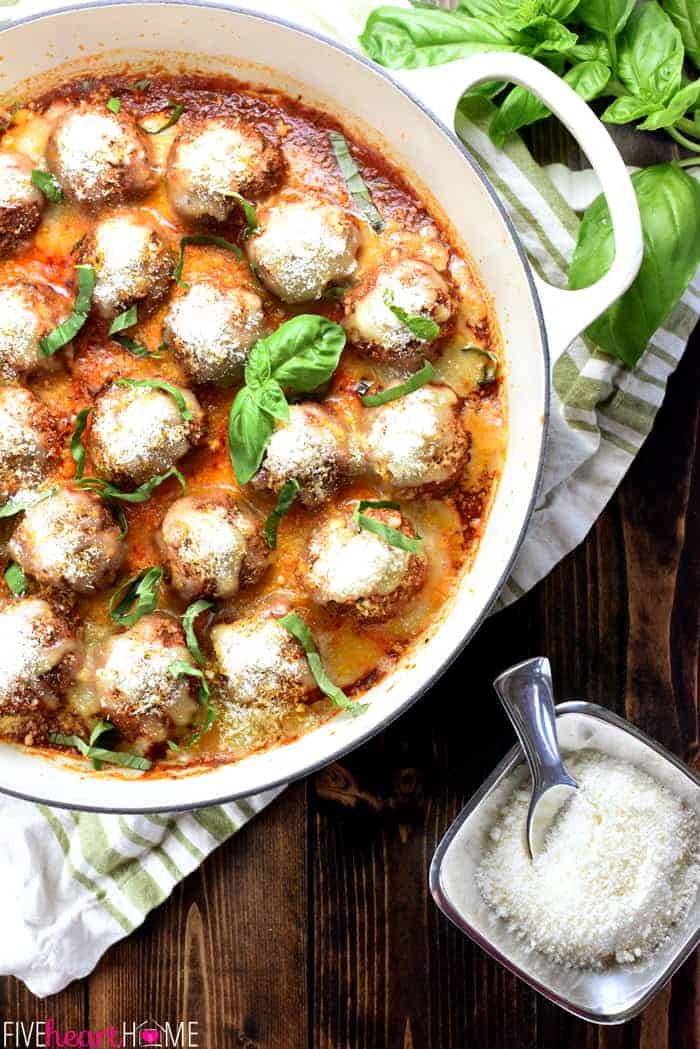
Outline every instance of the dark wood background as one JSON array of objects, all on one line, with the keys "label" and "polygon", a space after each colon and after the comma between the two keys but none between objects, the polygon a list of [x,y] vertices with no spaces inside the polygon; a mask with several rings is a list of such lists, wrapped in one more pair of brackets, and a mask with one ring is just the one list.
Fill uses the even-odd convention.
[{"label": "dark wood background", "polygon": [[[453,929],[432,904],[427,888],[428,866],[437,842],[467,799],[514,741],[489,684],[506,665],[539,653],[550,657],[558,698],[583,697],[614,709],[698,768],[698,662],[700,627],[700,455],[698,451],[700,332],[696,334],[670,384],[653,431],[617,493],[585,541],[528,595],[487,623],[451,672],[397,724],[343,761],[294,786],[187,879],[139,931],[110,950],[91,977],[42,1002],[12,978],[0,980],[0,1017],[27,1021],[53,1015],[59,1027],[98,1027],[146,1016],[198,1020],[201,1049],[619,1049],[698,1049],[699,1031],[698,958],[692,958],[638,1020],[607,1030],[573,1019],[536,995]],[[583,162],[573,142],[550,121],[535,128],[529,140],[537,159]],[[618,138],[629,163],[648,163],[675,156],[675,146],[661,134],[646,136],[622,129]]]}]

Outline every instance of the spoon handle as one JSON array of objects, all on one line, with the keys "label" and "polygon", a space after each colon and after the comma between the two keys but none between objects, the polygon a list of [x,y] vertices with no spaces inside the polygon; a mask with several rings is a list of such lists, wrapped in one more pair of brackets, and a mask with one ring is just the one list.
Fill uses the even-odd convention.
[{"label": "spoon handle", "polygon": [[535,787],[541,789],[557,784],[577,785],[564,768],[558,743],[550,664],[546,657],[537,657],[513,666],[501,674],[494,682],[494,687],[514,727],[525,753]]}]

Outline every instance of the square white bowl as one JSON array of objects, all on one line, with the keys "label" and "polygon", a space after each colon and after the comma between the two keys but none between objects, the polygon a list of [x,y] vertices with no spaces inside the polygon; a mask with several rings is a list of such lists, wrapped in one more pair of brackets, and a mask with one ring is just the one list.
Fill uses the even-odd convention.
[{"label": "square white bowl", "polygon": [[[602,971],[567,969],[537,952],[529,950],[483,900],[473,876],[488,843],[488,835],[504,804],[518,783],[529,779],[520,745],[515,746],[478,790],[444,836],[433,858],[430,871],[430,889],[437,904],[455,925],[504,966],[557,1005],[583,1019],[600,1024],[620,1024],[638,1014],[660,990],[700,942],[700,889],[684,921],[673,928],[668,941],[645,962],[618,966]],[[604,708],[580,700],[557,705],[557,728],[563,753],[592,748],[637,765],[682,798],[700,819],[700,780],[668,751],[627,722]]]}]

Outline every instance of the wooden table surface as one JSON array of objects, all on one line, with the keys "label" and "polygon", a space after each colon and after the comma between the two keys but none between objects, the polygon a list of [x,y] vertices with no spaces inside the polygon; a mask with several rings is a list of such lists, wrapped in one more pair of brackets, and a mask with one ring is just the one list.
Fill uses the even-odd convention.
[{"label": "wooden table surface", "polygon": [[[449,925],[433,904],[427,889],[428,866],[437,842],[470,795],[514,741],[489,683],[508,664],[539,653],[550,656],[558,698],[584,697],[619,712],[697,768],[700,589],[700,471],[699,435],[700,331],[696,335],[670,385],[652,433],[618,491],[583,544],[517,604],[487,622],[464,655],[436,687],[390,729],[339,763],[292,787],[225,846],[212,855],[134,935],[111,949],[91,977],[42,1002],[12,978],[0,980],[0,1018],[29,1021],[52,1015],[59,1027],[98,1028],[146,1017],[198,1020],[200,1049],[592,1049],[695,1049],[699,1038],[698,958],[693,956],[641,1017],[617,1028],[601,1029],[568,1016],[523,985]],[[618,136],[628,162],[641,164],[672,157],[676,148],[661,134],[646,136],[623,130]],[[549,122],[536,128],[529,142],[539,160],[582,160],[571,140]]]}]

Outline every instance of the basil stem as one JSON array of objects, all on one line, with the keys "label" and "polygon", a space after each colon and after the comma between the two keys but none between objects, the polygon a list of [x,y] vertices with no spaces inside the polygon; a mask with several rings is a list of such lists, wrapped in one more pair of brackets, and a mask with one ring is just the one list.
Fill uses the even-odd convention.
[{"label": "basil stem", "polygon": [[75,428],[70,443],[70,453],[76,464],[75,479],[78,480],[82,478],[84,470],[85,458],[85,449],[82,441],[82,437],[87,425],[87,420],[90,414],[93,409],[90,407],[82,410],[77,414]]},{"label": "basil stem", "polygon": [[188,422],[193,419],[193,412],[188,408],[184,397],[180,389],[174,385],[164,380],[150,379],[137,380],[124,378],[116,380],[117,385],[120,385],[133,388],[154,388],[159,389],[169,394],[175,401],[182,417],[184,421]]},{"label": "basil stem", "polygon": [[54,744],[75,748],[86,757],[91,758],[94,762],[104,762],[141,771],[148,771],[152,766],[152,762],[143,757],[125,752],[118,752],[92,746],[86,741],[75,735],[65,735],[60,733],[50,732],[47,739]]},{"label": "basil stem", "polygon": [[94,491],[102,498],[108,501],[115,500],[128,503],[141,503],[147,501],[152,495],[155,489],[172,477],[176,478],[184,491],[186,487],[185,479],[177,468],[171,466],[169,470],[144,482],[132,492],[123,492],[105,480],[94,477],[83,477],[77,483],[79,487]]},{"label": "basil stem", "polygon": [[294,611],[279,619],[279,623],[301,644],[304,649],[310,670],[319,689],[340,708],[346,710],[353,715],[357,715],[367,710],[366,705],[354,704],[341,688],[333,683],[324,670],[312,633],[303,618]]},{"label": "basil stem", "polygon": [[114,318],[108,331],[108,335],[111,336],[137,324],[138,320],[138,314],[137,305],[135,304]]},{"label": "basil stem", "polygon": [[405,309],[395,305],[391,292],[387,290],[383,295],[383,302],[391,311],[397,319],[409,329],[414,336],[420,340],[429,342],[433,341],[439,336],[440,330],[439,325],[431,319],[418,315],[409,314]]},{"label": "basil stem", "polygon": [[5,581],[13,596],[18,597],[22,597],[26,593],[28,585],[26,577],[24,572],[20,565],[12,561],[7,567],[4,574]]},{"label": "basil stem", "polygon": [[431,382],[435,374],[432,364],[427,360],[421,369],[404,382],[384,389],[375,394],[366,394],[360,396],[361,403],[366,407],[376,407],[400,398]]},{"label": "basil stem", "polygon": [[20,497],[11,499],[0,508],[0,519],[10,517],[27,510],[41,502],[53,496],[58,490],[58,485],[39,493],[34,492],[24,497]]},{"label": "basil stem", "polygon": [[112,596],[109,603],[109,613],[113,622],[120,626],[130,627],[135,625],[141,617],[154,611],[157,605],[159,589],[163,578],[163,569],[159,567],[151,567],[143,570],[134,577],[128,580],[117,589]]},{"label": "basil stem", "polygon": [[158,129],[150,130],[139,123],[138,127],[144,134],[153,135],[159,134],[173,126],[178,122],[184,111],[184,105],[180,103],[172,103],[169,100],[166,107],[172,111],[170,116]]},{"label": "basil stem", "polygon": [[288,513],[301,487],[296,479],[292,478],[286,481],[281,490],[274,510],[270,512],[265,522],[264,531],[267,543],[270,549],[275,549],[277,545],[277,534],[280,520]]},{"label": "basil stem", "polygon": [[31,183],[42,192],[44,196],[49,202],[58,204],[63,202],[64,196],[63,191],[58,181],[54,175],[48,172],[38,169],[34,169],[31,174]]},{"label": "basil stem", "polygon": [[96,282],[96,276],[94,268],[89,265],[79,265],[75,267],[78,272],[78,291],[71,315],[40,340],[39,349],[42,356],[51,356],[75,337],[85,324],[90,310],[93,290]]},{"label": "basil stem", "polygon": [[341,173],[345,181],[349,192],[358,210],[375,232],[381,232],[385,227],[385,222],[372,200],[370,193],[349,150],[347,142],[343,135],[334,131],[329,131],[329,137],[333,151]]},{"label": "basil stem", "polygon": [[493,352],[475,345],[471,345],[463,348],[463,352],[468,353],[474,353],[485,358],[477,384],[480,386],[488,385],[495,381],[498,371],[498,357]]},{"label": "basil stem", "polygon": [[180,240],[180,244],[178,260],[172,276],[176,283],[185,288],[189,288],[189,284],[181,280],[184,264],[184,256],[185,248],[189,245],[195,246],[212,245],[231,252],[236,257],[240,259],[242,255],[240,248],[235,244],[220,236],[208,234],[195,234],[183,236]]},{"label": "basil stem", "polygon": [[411,537],[375,518],[365,515],[362,511],[366,509],[388,509],[399,510],[399,504],[386,500],[360,500],[353,513],[353,518],[358,527],[377,535],[388,545],[393,546],[409,553],[416,555],[422,554],[423,548],[423,541],[419,536]]},{"label": "basil stem", "polygon": [[115,114],[119,114],[121,107],[121,102],[119,98],[115,97],[110,97],[106,103],[106,108],[110,111]]},{"label": "basil stem", "polygon": [[194,622],[201,612],[214,607],[213,602],[202,599],[191,604],[184,613],[182,621],[187,647],[195,661],[203,666],[206,663],[198,641],[194,627]]}]

